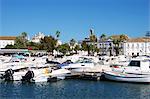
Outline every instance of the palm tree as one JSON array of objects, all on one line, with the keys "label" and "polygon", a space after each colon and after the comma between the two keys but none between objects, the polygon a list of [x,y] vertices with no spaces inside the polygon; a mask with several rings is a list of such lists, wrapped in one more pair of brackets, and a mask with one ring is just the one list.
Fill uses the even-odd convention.
[{"label": "palm tree", "polygon": [[73,46],[74,47],[76,42],[75,39],[71,39],[69,43],[70,43],[71,50],[72,48],[73,50]]},{"label": "palm tree", "polygon": [[57,39],[58,39],[60,35],[60,31],[57,30],[55,34]]},{"label": "palm tree", "polygon": [[147,31],[145,35],[145,36],[149,38],[150,36],[150,31]]},{"label": "palm tree", "polygon": [[93,34],[91,35],[90,36],[90,41],[93,42],[97,42],[97,37]]},{"label": "palm tree", "polygon": [[90,43],[92,44],[88,44],[87,48],[88,46],[88,50],[89,54],[91,50],[92,52],[93,54],[95,49],[96,51],[95,47],[96,49],[97,43],[96,45],[97,39],[97,38],[95,34],[94,33],[94,29],[90,29],[90,37],[89,35]]},{"label": "palm tree", "polygon": [[70,50],[69,44],[67,43],[60,45],[58,47],[59,52],[63,53],[63,55],[66,55]]},{"label": "palm tree", "polygon": [[119,49],[120,40],[115,39],[114,38],[113,43],[115,46],[114,47],[116,54],[117,57],[119,53],[119,51],[120,47]]},{"label": "palm tree", "polygon": [[128,40],[128,36],[123,34],[120,35],[115,35],[111,36],[113,41],[114,47],[114,49],[116,53],[116,55],[120,54],[121,51],[123,54],[123,45],[124,41]]},{"label": "palm tree", "polygon": [[79,45],[76,45],[74,49],[77,55],[77,51],[79,51],[81,49]]},{"label": "palm tree", "polygon": [[27,37],[27,33],[26,32],[22,32],[21,35],[22,37],[26,39]]},{"label": "palm tree", "polygon": [[102,49],[102,53],[103,55],[105,50],[104,46],[104,42],[106,39],[106,34],[103,33],[100,37],[100,39],[103,43],[102,44],[103,48]]},{"label": "palm tree", "polygon": [[58,39],[60,35],[60,31],[57,30],[55,34],[56,36],[56,48],[55,48],[57,52],[58,50]]},{"label": "palm tree", "polygon": [[57,41],[54,37],[50,36],[45,36],[45,37],[41,39],[40,43],[41,45],[40,49],[44,50],[48,50],[47,51],[52,53],[53,55],[53,51],[56,47],[56,43]]},{"label": "palm tree", "polygon": [[119,38],[121,42],[123,42],[128,39],[128,36],[124,35],[125,34],[121,34]]},{"label": "palm tree", "polygon": [[119,38],[119,41],[120,49],[119,52],[120,50],[123,54],[123,44],[127,39],[128,41],[128,36],[123,34],[121,34]]},{"label": "palm tree", "polygon": [[106,40],[106,34],[103,33],[100,37],[100,38],[102,41]]},{"label": "palm tree", "polygon": [[24,47],[26,47],[27,39],[27,33],[26,32],[22,32],[21,35],[21,37]]}]

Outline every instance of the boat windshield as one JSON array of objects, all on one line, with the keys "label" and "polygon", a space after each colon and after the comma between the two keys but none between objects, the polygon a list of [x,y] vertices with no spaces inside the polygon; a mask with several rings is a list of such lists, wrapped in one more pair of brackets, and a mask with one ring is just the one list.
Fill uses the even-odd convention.
[{"label": "boat windshield", "polygon": [[136,60],[132,61],[129,63],[129,66],[140,67],[140,61],[134,61]]}]

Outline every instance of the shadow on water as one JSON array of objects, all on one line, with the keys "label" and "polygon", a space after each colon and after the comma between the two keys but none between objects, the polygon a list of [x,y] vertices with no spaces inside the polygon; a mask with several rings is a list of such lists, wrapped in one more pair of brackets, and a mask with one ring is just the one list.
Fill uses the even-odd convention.
[{"label": "shadow on water", "polygon": [[49,83],[27,83],[15,82],[11,82],[5,83],[7,82],[1,82],[0,85],[0,99],[6,98],[9,99],[17,98],[25,99],[23,98],[32,99],[75,99],[118,99],[150,99],[150,84],[141,84],[125,83],[106,81],[97,81],[77,80],[63,80],[61,81]]}]

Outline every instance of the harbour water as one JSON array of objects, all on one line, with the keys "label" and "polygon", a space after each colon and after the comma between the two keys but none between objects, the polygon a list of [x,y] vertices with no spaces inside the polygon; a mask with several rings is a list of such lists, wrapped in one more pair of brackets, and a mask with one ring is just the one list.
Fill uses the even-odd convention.
[{"label": "harbour water", "polygon": [[6,83],[2,82],[0,84],[0,99],[150,99],[150,84],[145,84],[125,83],[118,82],[102,81],[98,81],[80,80],[76,80],[72,79],[70,80],[62,80],[57,82],[47,83],[25,83],[17,82],[13,83],[9,82]]}]

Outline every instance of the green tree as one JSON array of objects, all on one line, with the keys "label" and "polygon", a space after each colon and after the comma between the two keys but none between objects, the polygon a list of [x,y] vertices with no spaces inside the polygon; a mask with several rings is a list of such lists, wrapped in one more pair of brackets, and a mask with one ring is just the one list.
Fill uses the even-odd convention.
[{"label": "green tree", "polygon": [[115,39],[113,40],[114,48],[116,55],[117,57],[119,54],[120,47],[119,49],[120,40]]},{"label": "green tree", "polygon": [[75,39],[71,39],[69,43],[70,45],[70,49],[73,50],[74,50],[75,44],[76,43]]},{"label": "green tree", "polygon": [[23,43],[24,47],[27,47],[27,33],[26,32],[22,32],[20,37]]},{"label": "green tree", "polygon": [[53,37],[51,36],[45,36],[42,40],[41,38],[40,45],[41,43],[40,48],[40,49],[47,50],[47,51],[52,53],[53,55],[53,51],[56,47],[57,40]]},{"label": "green tree", "polygon": [[88,45],[84,40],[81,44],[82,50],[87,51],[88,51]]},{"label": "green tree", "polygon": [[57,39],[58,39],[60,35],[60,31],[57,30],[55,34]]},{"label": "green tree", "polygon": [[9,49],[14,49],[15,48],[14,45],[8,45],[4,48]]},{"label": "green tree", "polygon": [[16,37],[15,41],[14,48],[20,49],[21,48],[27,48],[27,33],[26,32],[22,32],[20,36]]},{"label": "green tree", "polygon": [[76,45],[74,49],[77,54],[77,50],[78,51],[81,49],[79,45]]},{"label": "green tree", "polygon": [[62,53],[64,54],[62,55],[64,55],[68,54],[66,53],[70,51],[70,47],[68,43],[66,43],[58,46],[58,51]]},{"label": "green tree", "polygon": [[97,46],[97,38],[95,34],[94,35],[94,30],[92,29],[90,29],[90,37],[89,35],[90,42],[87,47],[88,47],[88,54],[92,53],[93,55],[95,53]]},{"label": "green tree", "polygon": [[122,34],[120,35],[119,35],[114,38],[111,39],[113,39],[114,49],[116,53],[117,56],[121,53],[123,49],[122,46],[124,42],[124,41],[128,40],[128,36],[127,36],[123,34]]},{"label": "green tree", "polygon": [[106,40],[106,34],[103,33],[100,37],[100,38],[102,41]]},{"label": "green tree", "polygon": [[26,32],[22,32],[21,35],[21,36],[23,39],[27,39],[27,33]]},{"label": "green tree", "polygon": [[30,48],[34,50],[39,50],[40,48],[40,44],[39,43],[29,42],[27,44],[28,48]]},{"label": "green tree", "polygon": [[103,33],[102,35],[101,33],[100,39],[102,43],[102,53],[103,55],[106,50],[104,46],[105,44],[105,42],[107,38],[105,37],[107,37],[105,33]]},{"label": "green tree", "polygon": [[88,51],[88,56],[90,53],[90,45],[85,42],[87,41],[83,41],[81,44],[82,49],[81,47],[81,49],[85,51]]},{"label": "green tree", "polygon": [[24,45],[24,41],[23,41],[21,36],[17,36],[19,37],[16,37],[15,44],[14,43],[14,48],[20,49],[21,48],[26,48],[25,43]]},{"label": "green tree", "polygon": [[123,34],[121,34],[119,38],[120,42],[124,42],[124,41],[128,40],[128,36],[127,36]]},{"label": "green tree", "polygon": [[58,49],[58,39],[60,35],[60,31],[57,30],[55,34],[56,36],[56,41],[57,39],[56,43],[56,47],[55,50],[58,51],[57,47]]}]

